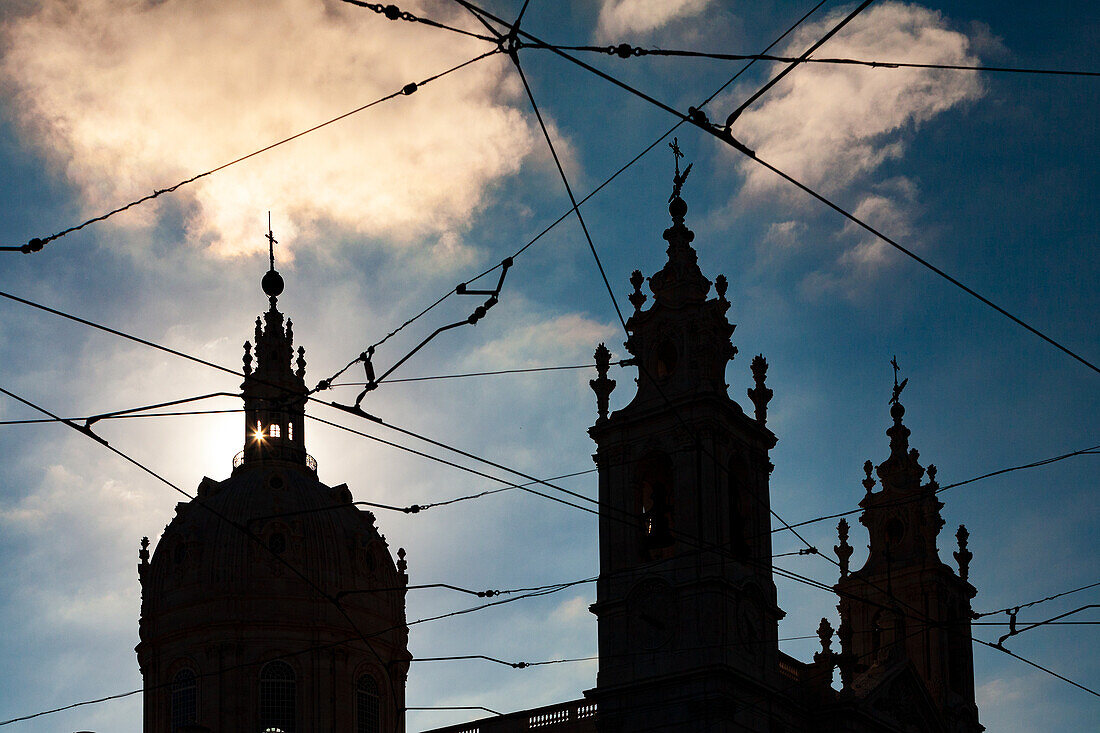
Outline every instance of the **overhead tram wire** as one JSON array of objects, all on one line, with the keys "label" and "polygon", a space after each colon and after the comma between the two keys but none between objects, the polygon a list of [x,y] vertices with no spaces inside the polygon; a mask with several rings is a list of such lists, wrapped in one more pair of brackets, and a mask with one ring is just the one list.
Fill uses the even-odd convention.
[{"label": "overhead tram wire", "polygon": [[[518,34],[539,44],[561,57],[669,113],[692,124],[745,155],[835,211],[853,223],[917,262],[989,307],[1100,375],[1100,367],[1081,356],[1058,341],[1022,320],[901,244],[798,180],[764,160],[733,137],[727,129],[720,128],[709,121],[701,110],[692,108],[685,114],[624,82],[568,54],[519,28]],[[499,22],[503,22],[487,11],[476,8],[489,18]],[[466,0],[453,0],[461,4],[477,8]]]},{"label": "overhead tram wire", "polygon": [[976,638],[972,639],[984,646],[992,648],[1002,652],[1037,669],[1055,677],[1071,685],[1100,698],[1100,692],[1079,683],[1035,662],[1021,656],[998,644]]},{"label": "overhead tram wire", "polygon": [[975,614],[979,618],[1004,613],[1014,612],[1059,598],[1073,594],[1100,586],[1100,580],[1090,584],[1054,594],[1043,598],[993,611]]},{"label": "overhead tram wire", "polygon": [[[578,202],[578,206],[583,205],[641,159],[688,120],[681,119],[665,132],[591,191]],[[408,319],[388,333],[380,340],[372,344],[370,348],[376,348],[449,298],[456,291],[452,288],[414,316]],[[511,255],[511,259],[516,259],[574,212],[571,208],[564,212],[554,221]],[[815,5],[777,38],[765,49],[765,53],[774,47],[825,4],[829,0],[819,0]],[[750,61],[704,100],[700,103],[699,108],[704,107],[729,86],[756,62]],[[500,39],[504,36],[495,29],[480,15],[467,7],[468,11]],[[501,264],[497,264],[466,281],[467,285],[475,282],[497,269]],[[347,364],[333,379],[359,361],[355,359]]]},{"label": "overhead tram wire", "polygon": [[[408,382],[417,382],[502,375],[568,370],[593,369],[597,365],[593,364],[565,365],[540,367],[518,368],[499,370],[415,377],[405,378],[387,379],[388,384]],[[331,383],[330,387],[339,387],[350,386],[361,387],[365,385],[360,382]],[[611,365],[621,365],[622,361],[612,361]]]},{"label": "overhead tram wire", "polygon": [[[965,485],[989,478],[1016,471],[1044,466],[1070,458],[1083,455],[1100,455],[1100,444],[1091,447],[1028,463],[1001,469],[940,487],[936,490],[936,494]],[[799,527],[823,521],[850,516],[864,511],[861,507],[851,510],[817,517],[792,524],[791,527]],[[919,497],[910,497],[883,504],[883,508],[902,505],[919,500]],[[783,531],[787,528],[774,528],[771,533]]]},{"label": "overhead tram wire", "polygon": [[837,33],[875,0],[865,0],[855,8],[798,57],[747,99],[732,113],[728,117],[725,124],[727,131],[741,113],[767,92]]},{"label": "overhead tram wire", "polygon": [[627,59],[649,56],[680,57],[735,61],[745,60],[788,63],[796,62],[814,64],[863,66],[875,69],[915,69],[990,72],[1083,77],[1100,77],[1100,72],[1084,70],[1071,70],[975,65],[881,61],[845,58],[810,57],[806,58],[766,54],[740,54],[652,48],[631,45],[627,43],[604,46],[579,45],[575,46],[557,44],[525,43],[524,48],[543,49],[556,48],[566,51],[592,52]]},{"label": "overhead tram wire", "polygon": [[[595,502],[595,500],[557,486],[496,463],[391,424],[376,420],[379,424],[402,433],[483,463],[523,477],[528,480],[530,484],[519,484],[440,457],[369,434],[344,425],[315,416],[306,414],[306,418],[436,462],[503,484],[510,488],[515,488],[598,516],[598,511],[531,488],[532,484],[544,485],[583,500]],[[322,404],[333,406],[330,402],[318,401]]]},{"label": "overhead tram wire", "polygon": [[[198,505],[243,534],[250,540],[266,550],[274,559],[285,567],[313,590],[324,600],[334,606],[356,636],[381,664],[385,664],[380,655],[348,613],[334,596],[328,593],[293,564],[272,549],[259,537],[245,526],[233,520],[207,503],[198,501]],[[0,386],[1,393],[33,409],[59,421],[90,438],[124,460],[193,502],[196,497],[181,488],[163,476],[93,433],[89,427],[66,421],[50,411]],[[395,691],[394,693],[394,705],[398,708]]]},{"label": "overhead tram wire", "polygon": [[[514,489],[537,484],[537,480],[524,484],[510,484],[500,488],[488,490],[435,502],[429,502],[422,504],[416,503],[402,507],[366,501],[355,501],[316,508],[282,513],[256,518],[254,521],[321,512],[348,506],[366,506],[410,514],[416,514],[439,507],[452,505],[464,501],[476,499]],[[598,469],[587,469],[548,478],[544,480],[553,481],[594,473]]]},{"label": "overhead tram wire", "polygon": [[571,204],[571,211],[575,213],[595,262],[621,325],[626,331],[626,322],[616,298],[583,217],[550,135],[534,97],[528,81],[519,62],[517,54],[513,52],[509,54],[522,81],[526,93],[548,146]]},{"label": "overhead tram wire", "polygon": [[[189,416],[197,416],[223,414],[238,413],[244,412],[243,407],[234,409],[208,410],[182,411],[113,415],[101,419],[123,419]],[[65,418],[45,418],[14,420],[0,420],[0,425],[18,425],[47,424],[59,422],[80,422],[88,420],[88,417],[73,417]]]},{"label": "overhead tram wire", "polygon": [[379,3],[371,3],[360,0],[341,0],[348,4],[372,10],[376,13],[384,16],[390,20],[399,20],[423,24],[481,40],[495,42],[494,38],[452,26],[427,18],[417,16],[410,12],[400,10],[397,6],[392,4],[386,5]]},{"label": "overhead tram wire", "polygon": [[411,82],[400,89],[314,126],[223,164],[183,180],[164,189],[155,189],[153,193],[139,198],[108,212],[44,237],[34,237],[27,244],[16,246],[0,246],[0,251],[18,251],[26,254],[41,251],[46,244],[98,222],[102,221],[136,206],[159,197],[164,194],[173,192],[182,187],[290,142],[308,134],[399,96],[410,96],[426,85],[500,51],[495,48],[489,51],[427,78],[419,82]]}]

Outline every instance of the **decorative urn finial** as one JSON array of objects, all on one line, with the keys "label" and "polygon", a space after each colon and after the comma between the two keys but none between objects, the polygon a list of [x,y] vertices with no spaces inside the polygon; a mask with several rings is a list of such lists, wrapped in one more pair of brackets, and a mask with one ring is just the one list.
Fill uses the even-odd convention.
[{"label": "decorative urn finial", "polygon": [[594,358],[598,375],[596,379],[590,380],[590,385],[596,396],[597,401],[598,417],[597,422],[601,422],[607,419],[609,408],[609,396],[616,386],[616,382],[607,378],[612,354],[602,342],[595,351]]},{"label": "decorative urn finial", "polygon": [[967,581],[969,572],[969,565],[974,555],[968,549],[968,543],[969,533],[964,524],[960,525],[956,534],[959,550],[952,553],[959,566],[959,575],[962,580]]},{"label": "decorative urn finial", "polygon": [[849,566],[850,558],[853,553],[853,548],[848,544],[849,532],[849,525],[846,519],[841,519],[837,526],[838,535],[840,544],[833,547],[840,563],[841,577],[847,577],[849,573]]},{"label": "decorative urn finial", "polygon": [[866,476],[861,482],[865,489],[867,494],[870,494],[876,482],[872,475],[874,468],[874,466],[871,460],[866,460],[863,466]]},{"label": "decorative urn finial", "polygon": [[768,363],[762,354],[758,354],[751,362],[750,367],[756,386],[747,390],[747,395],[754,404],[756,420],[762,424],[766,423],[767,411],[768,404],[773,395],[773,391],[765,385]]},{"label": "decorative urn finial", "polygon": [[834,654],[831,649],[833,629],[827,618],[822,618],[817,631],[821,646],[821,652],[814,653],[814,662],[825,665],[831,668],[834,662]]},{"label": "decorative urn finial", "polygon": [[635,309],[635,311],[639,311],[648,297],[641,291],[641,287],[645,279],[640,270],[635,269],[631,274],[630,278],[630,282],[633,287],[633,291],[628,297]]}]

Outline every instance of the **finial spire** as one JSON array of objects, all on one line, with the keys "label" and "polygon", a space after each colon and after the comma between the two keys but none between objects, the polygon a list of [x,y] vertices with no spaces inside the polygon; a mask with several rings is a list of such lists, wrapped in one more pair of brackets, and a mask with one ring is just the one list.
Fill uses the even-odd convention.
[{"label": "finial spire", "polygon": [[271,213],[269,209],[268,214],[268,224],[269,228],[266,237],[269,243],[269,258],[270,270],[275,271],[274,258],[274,245],[278,241],[274,239],[271,222]]},{"label": "finial spire", "polygon": [[269,229],[265,237],[268,241],[269,247],[269,270],[263,277],[261,283],[262,289],[269,297],[271,301],[271,306],[273,310],[276,304],[275,299],[282,293],[284,286],[283,279],[275,269],[274,262],[274,246],[277,242],[273,234],[271,227],[271,215],[268,211]]},{"label": "finial spire", "polygon": [[898,375],[900,368],[897,362],[896,355],[892,358],[891,362],[894,372],[894,383],[892,396],[889,402],[892,405],[900,405],[899,401],[900,395],[908,382],[908,378],[904,379],[899,385],[898,380]]},{"label": "finial spire", "polygon": [[890,404],[890,414],[893,420],[893,424],[886,432],[890,439],[891,453],[891,458],[900,461],[909,453],[908,444],[909,429],[902,424],[902,419],[905,413],[905,408],[900,402],[900,396],[908,382],[908,378],[898,382],[899,367],[895,355],[890,362],[894,372],[894,382]]},{"label": "finial spire", "polygon": [[[680,172],[679,161],[684,155],[678,145],[678,139],[674,138],[673,142],[668,144],[674,154],[675,172],[673,182],[673,191],[669,198],[670,204],[680,197],[683,184],[687,179],[693,164],[689,163],[682,173]],[[683,213],[686,213],[686,205],[683,205],[684,212],[678,216],[681,221],[683,217]],[[673,212],[674,219],[678,214]]]}]

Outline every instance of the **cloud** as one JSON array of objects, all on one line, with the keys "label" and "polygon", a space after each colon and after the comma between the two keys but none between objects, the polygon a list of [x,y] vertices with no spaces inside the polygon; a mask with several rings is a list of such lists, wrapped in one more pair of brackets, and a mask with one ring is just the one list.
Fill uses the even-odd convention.
[{"label": "cloud", "polygon": [[[35,13],[7,19],[2,28],[4,52],[0,70],[21,130],[80,193],[85,214],[95,214],[224,163],[435,74],[487,50],[485,43],[411,23],[393,23],[365,9],[311,0],[167,0],[157,3],[128,0],[78,0],[43,4]],[[387,237],[399,243],[464,228],[500,179],[515,173],[539,141],[516,106],[519,90],[502,56],[473,64],[408,96],[401,96],[197,182],[173,196],[186,216],[188,237],[228,255],[261,249],[264,211],[273,209],[284,243],[329,224],[360,235]],[[430,4],[430,14],[413,2],[407,10],[465,26],[469,18],[441,3]],[[162,207],[146,205],[115,218],[116,224],[152,225]]]},{"label": "cloud", "polygon": [[617,330],[609,324],[597,322],[577,314],[565,314],[547,318],[529,315],[523,319],[528,322],[515,325],[496,338],[470,350],[464,361],[471,365],[497,364],[508,365],[502,368],[524,367],[558,363],[583,363],[591,361],[592,351],[599,342],[613,340]]},{"label": "cloud", "polygon": [[[886,162],[904,155],[906,133],[937,115],[982,95],[983,88],[977,75],[944,70],[904,69],[872,69],[867,67],[808,64],[789,75],[756,106],[746,111],[734,125],[734,133],[766,160],[810,186],[826,193],[841,190],[878,170]],[[870,7],[822,47],[816,56],[942,64],[977,64],[966,34],[950,29],[942,14],[916,5],[888,2]],[[746,178],[743,192],[749,196],[770,195],[790,187],[771,173],[747,160],[739,164]],[[803,27],[781,53],[797,56],[841,19],[843,12],[837,12],[818,23]]]},{"label": "cloud", "polygon": [[699,14],[711,4],[711,0],[603,0],[597,22],[596,37],[603,41],[623,41],[626,34],[647,34],[680,18]]},{"label": "cloud", "polygon": [[[814,298],[830,295],[840,295],[852,301],[865,293],[870,278],[900,262],[889,245],[849,220],[833,238],[843,244],[840,251],[825,268],[812,272],[803,279],[800,289],[803,295]],[[875,185],[872,191],[862,196],[852,211],[853,215],[911,249],[921,249],[922,243],[913,222],[919,209],[917,185],[910,179],[900,176]]]}]

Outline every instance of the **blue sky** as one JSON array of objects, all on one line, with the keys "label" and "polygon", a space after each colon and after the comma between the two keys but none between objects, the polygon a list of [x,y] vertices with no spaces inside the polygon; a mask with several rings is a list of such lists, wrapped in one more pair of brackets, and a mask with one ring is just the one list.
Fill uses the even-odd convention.
[{"label": "blue sky", "polygon": [[[306,351],[313,385],[443,293],[518,249],[569,207],[514,70],[498,55],[26,255],[3,254],[0,289],[233,368],[261,310],[267,211],[271,209],[286,291],[280,302]],[[910,440],[946,483],[1100,444],[1096,374],[713,140],[686,127],[676,132],[693,170],[684,192],[703,273],[727,275],[738,354],[727,374],[731,395],[745,405],[751,355],[768,356],[774,433],[772,506],[789,523],[857,506],[863,461],[885,459],[892,355],[902,364]],[[85,0],[64,4],[17,2],[0,9],[0,199],[3,245],[55,232],[437,73],[481,52],[483,43],[328,0],[283,0],[279,3]],[[800,68],[742,116],[734,130],[759,153],[1092,362],[1097,362],[1097,82],[1088,78],[816,66]],[[0,462],[0,720],[138,688],[136,552],[141,535],[156,538],[180,496],[73,431],[58,425],[0,425],[4,460]],[[1004,608],[1098,581],[1095,456],[1082,456],[946,491],[941,556],[948,561],[958,523],[969,526],[976,611]],[[447,332],[393,375],[406,377],[585,363],[602,340],[621,358],[623,335],[578,224],[570,218],[515,260],[499,303],[479,325]],[[543,478],[589,469],[595,404],[583,370],[385,385],[364,406],[389,421]],[[407,548],[413,582],[510,589],[589,577],[598,571],[593,517],[516,490],[411,515],[378,512],[391,546]],[[880,60],[1094,70],[1100,17],[1089,3],[898,3],[876,2],[820,52]],[[234,378],[5,300],[0,303],[0,385],[60,414],[77,416],[237,388]],[[748,53],[762,50],[812,4],[689,0],[665,3],[531,1],[524,25],[553,43],[638,45]],[[667,130],[675,119],[539,49],[520,56],[577,195],[584,195]],[[595,654],[594,588],[584,586],[412,629],[415,657],[474,654],[533,661]],[[663,143],[582,208],[594,242],[623,309],[633,268],[650,275],[662,265],[672,156]],[[445,500],[498,485],[312,422],[306,439],[326,484],[348,483],[357,499],[404,505]],[[591,661],[516,670],[470,661],[413,664],[407,695],[409,706],[479,705],[509,711],[576,698],[595,683]],[[994,650],[975,648],[980,717],[990,731],[1085,730],[1098,715],[1096,698]],[[239,415],[102,422],[101,435],[186,490],[228,474],[240,441]],[[682,111],[711,95],[741,64],[710,60],[585,58]],[[1095,626],[1034,629],[1007,644],[1017,653],[1094,689],[1100,684]],[[140,730],[140,695],[11,725],[11,731]],[[781,638],[813,634],[822,615],[836,622],[835,599],[811,588],[780,580]],[[452,298],[381,347],[375,364],[389,365],[437,326],[465,317],[476,302]],[[778,69],[756,65],[706,109],[719,120]],[[409,620],[472,605],[450,593],[418,590],[409,595]],[[851,6],[827,4],[780,50],[801,50]],[[1098,588],[1031,607],[1019,618],[1038,621],[1100,600]],[[440,0],[401,7],[476,31],[472,17]],[[817,557],[780,558],[778,565],[832,584],[836,568]],[[425,446],[318,406],[310,413],[421,449]],[[462,720],[467,713],[410,712],[410,731]],[[834,521],[807,526],[805,537],[823,550],[835,544]],[[633,374],[618,369],[612,407],[626,403]],[[27,407],[2,399],[0,421],[36,417]],[[594,497],[591,473],[560,483]],[[782,648],[806,660],[814,642],[790,641]],[[486,6],[511,19],[521,3],[501,0]],[[776,552],[799,549],[793,537],[776,534]],[[852,542],[859,563],[866,536],[856,524]],[[995,641],[1002,627],[975,627],[976,637]],[[355,388],[339,387],[330,398],[350,402]]]}]

